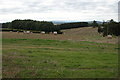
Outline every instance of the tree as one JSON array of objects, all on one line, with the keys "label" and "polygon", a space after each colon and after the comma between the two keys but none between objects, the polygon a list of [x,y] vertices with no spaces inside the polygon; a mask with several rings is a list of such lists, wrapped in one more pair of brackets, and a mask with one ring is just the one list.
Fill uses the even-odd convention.
[{"label": "tree", "polygon": [[6,22],[8,23],[3,23],[2,26],[2,28],[13,28],[11,26],[11,22]]},{"label": "tree", "polygon": [[103,36],[112,35],[114,35],[119,36],[120,34],[119,29],[120,31],[120,26],[119,28],[120,24],[117,22],[115,22],[112,18],[110,21],[105,23],[104,25],[103,32]]},{"label": "tree", "polygon": [[103,33],[105,24],[107,22],[103,21],[102,24],[101,23],[98,27],[98,33]]},{"label": "tree", "polygon": [[94,20],[92,24],[93,28],[98,27],[98,23]]}]

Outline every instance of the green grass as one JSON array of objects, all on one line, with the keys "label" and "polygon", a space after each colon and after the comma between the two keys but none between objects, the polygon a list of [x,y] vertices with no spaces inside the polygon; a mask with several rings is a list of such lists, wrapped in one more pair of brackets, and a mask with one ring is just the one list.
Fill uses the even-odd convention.
[{"label": "green grass", "polygon": [[13,78],[17,77],[18,78],[110,78],[117,77],[117,68],[118,58],[117,49],[118,49],[117,45],[113,44],[103,43],[90,42],[84,41],[79,42],[71,41],[48,40],[36,39],[3,39],[3,78]]}]

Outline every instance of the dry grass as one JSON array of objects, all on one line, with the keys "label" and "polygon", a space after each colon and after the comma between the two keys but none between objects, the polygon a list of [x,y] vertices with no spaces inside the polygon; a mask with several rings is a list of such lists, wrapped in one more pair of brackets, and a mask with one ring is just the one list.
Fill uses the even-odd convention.
[{"label": "dry grass", "polygon": [[113,44],[117,43],[117,39],[118,41],[117,37],[114,36],[112,39],[107,39],[107,37],[102,37],[102,35],[101,35],[97,32],[97,28],[87,27],[83,27],[85,28],[79,28],[73,29],[63,30],[64,34],[52,35],[54,34],[38,34],[34,33],[30,34],[26,34],[14,32],[2,32],[2,37],[5,38],[10,38],[25,39],[43,39],[58,40],[65,40],[80,41],[90,41],[94,42],[107,43],[115,43]]}]

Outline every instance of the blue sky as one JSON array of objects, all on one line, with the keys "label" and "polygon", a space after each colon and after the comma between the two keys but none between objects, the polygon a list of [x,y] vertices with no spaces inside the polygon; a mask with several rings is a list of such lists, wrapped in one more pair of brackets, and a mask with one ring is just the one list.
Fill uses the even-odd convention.
[{"label": "blue sky", "polygon": [[104,21],[111,19],[118,20],[118,0],[0,0],[0,22],[7,22],[11,21],[15,19],[26,19],[41,20],[39,21],[43,20],[47,21],[56,20],[65,21],[63,20],[72,21],[86,21],[97,20],[101,21],[106,20]]}]

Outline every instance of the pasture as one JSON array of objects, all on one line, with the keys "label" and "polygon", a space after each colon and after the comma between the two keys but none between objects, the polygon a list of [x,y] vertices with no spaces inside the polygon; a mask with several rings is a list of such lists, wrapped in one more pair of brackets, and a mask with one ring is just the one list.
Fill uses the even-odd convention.
[{"label": "pasture", "polygon": [[[43,34],[27,34],[17,33],[3,32],[2,47],[2,53],[3,63],[2,67],[3,67],[2,73],[3,78],[113,78],[117,77],[118,71],[118,47],[116,43],[115,45],[116,38],[114,37],[113,39],[107,40],[104,36],[104,38],[97,34],[93,28],[88,29],[87,27],[88,31],[81,30],[85,32],[80,35],[80,34],[76,32],[73,34],[66,34],[70,32],[67,30],[66,29],[65,34],[59,35]],[[70,31],[75,31],[80,29],[74,29]],[[89,36],[91,30],[93,33]],[[84,29],[86,28],[81,28]]]},{"label": "pasture", "polygon": [[35,34],[36,33],[30,34],[26,34],[14,32],[3,32],[2,34],[3,38],[10,39],[8,38],[13,39],[42,39],[57,40],[62,40],[77,41],[88,41],[92,42],[105,43],[110,43],[117,44],[118,40],[117,37],[113,36],[113,38],[111,39],[107,39],[107,37],[102,37],[102,33],[101,35],[97,32],[97,28],[87,27],[83,27],[85,28],[79,28],[64,30],[61,31],[65,33],[63,34],[54,35],[52,34],[39,34],[41,33]]}]

